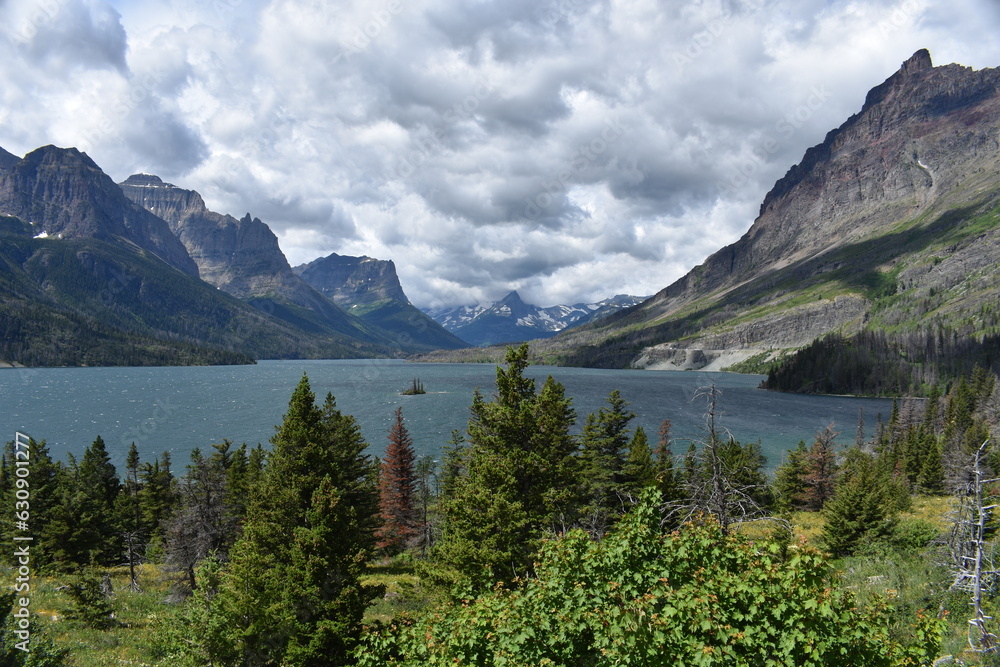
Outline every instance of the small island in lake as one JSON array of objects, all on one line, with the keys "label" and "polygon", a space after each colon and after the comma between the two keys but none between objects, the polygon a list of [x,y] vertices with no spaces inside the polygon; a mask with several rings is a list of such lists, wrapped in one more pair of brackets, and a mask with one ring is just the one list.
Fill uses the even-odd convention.
[{"label": "small island in lake", "polygon": [[401,392],[401,395],[414,395],[425,394],[427,393],[424,388],[422,383],[419,378],[414,378],[411,386],[405,390]]}]

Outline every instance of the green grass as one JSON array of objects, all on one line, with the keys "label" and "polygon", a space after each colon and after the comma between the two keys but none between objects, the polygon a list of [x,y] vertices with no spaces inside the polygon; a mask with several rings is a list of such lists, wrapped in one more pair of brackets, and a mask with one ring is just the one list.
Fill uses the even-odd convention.
[{"label": "green grass", "polygon": [[139,568],[140,592],[128,590],[128,569],[123,567],[106,570],[111,576],[114,593],[111,601],[115,614],[115,626],[108,630],[98,630],[85,627],[78,621],[67,618],[73,604],[64,590],[58,590],[75,579],[70,575],[39,576],[34,579],[31,605],[34,621],[43,627],[43,632],[59,647],[69,649],[71,662],[76,667],[103,667],[114,665],[150,666],[156,664],[150,654],[150,636],[157,626],[158,618],[174,608],[165,602],[169,582],[157,565],[144,565]]},{"label": "green grass", "polygon": [[385,593],[382,599],[376,600],[366,611],[363,622],[368,625],[376,623],[389,623],[403,615],[413,616],[446,600],[449,590],[421,575],[420,563],[408,555],[393,558],[369,565],[369,572],[363,579],[363,583],[371,585],[381,585],[385,587]]}]

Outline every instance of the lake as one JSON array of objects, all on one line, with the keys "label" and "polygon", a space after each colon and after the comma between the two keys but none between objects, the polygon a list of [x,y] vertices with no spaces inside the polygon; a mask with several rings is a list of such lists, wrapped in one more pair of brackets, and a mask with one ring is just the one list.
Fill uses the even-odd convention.
[{"label": "lake", "polygon": [[[182,472],[194,447],[205,449],[227,437],[237,443],[267,443],[286,410],[291,393],[305,371],[320,401],[331,391],[341,411],[356,416],[373,455],[383,455],[394,410],[400,405],[418,455],[439,457],[453,430],[465,431],[474,389],[479,388],[488,397],[493,393],[496,367],[491,364],[417,364],[396,360],[311,360],[303,361],[264,361],[252,366],[0,369],[0,438],[12,441],[17,431],[48,442],[53,458],[64,459],[68,451],[79,457],[88,444],[101,434],[120,473],[130,443],[135,442],[144,462],[170,450],[175,473]],[[683,454],[690,440],[702,438],[706,401],[696,396],[700,389],[714,382],[720,391],[717,423],[741,441],[760,441],[770,469],[779,464],[785,451],[802,439],[811,442],[817,432],[832,422],[842,434],[838,441],[844,446],[854,442],[860,408],[870,437],[879,412],[887,419],[891,409],[891,400],[781,394],[757,389],[761,376],[724,373],[633,371],[530,366],[526,372],[541,384],[550,373],[565,386],[577,412],[577,432],[581,429],[587,414],[601,408],[611,390],[618,389],[637,417],[632,424],[644,426],[651,443],[655,443],[660,423],[667,417],[673,422],[674,454]],[[413,396],[399,395],[419,376],[428,394]]]}]

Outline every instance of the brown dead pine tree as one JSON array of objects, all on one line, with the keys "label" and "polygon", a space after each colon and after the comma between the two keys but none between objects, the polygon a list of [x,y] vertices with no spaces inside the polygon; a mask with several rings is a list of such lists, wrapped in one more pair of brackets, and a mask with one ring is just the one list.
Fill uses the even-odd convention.
[{"label": "brown dead pine tree", "polygon": [[415,457],[412,439],[404,423],[401,406],[395,410],[395,420],[389,432],[389,444],[380,468],[379,481],[380,515],[381,524],[376,531],[377,547],[390,555],[402,552],[421,533],[414,503],[416,486]]}]

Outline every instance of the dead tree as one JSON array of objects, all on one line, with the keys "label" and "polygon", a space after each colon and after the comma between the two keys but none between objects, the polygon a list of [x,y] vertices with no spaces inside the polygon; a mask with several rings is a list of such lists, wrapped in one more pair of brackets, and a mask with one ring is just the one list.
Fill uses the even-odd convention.
[{"label": "dead tree", "polygon": [[959,491],[957,515],[949,541],[952,568],[955,574],[952,589],[966,591],[971,595],[970,605],[973,609],[973,617],[969,621],[969,644],[972,650],[981,653],[998,653],[998,638],[988,627],[993,618],[984,614],[982,607],[983,590],[993,587],[998,572],[994,567],[992,550],[986,539],[987,524],[996,504],[985,504],[983,485],[999,481],[995,478],[987,479],[984,457],[988,441],[984,441],[974,454],[968,482]]},{"label": "dead tree", "polygon": [[709,387],[702,387],[695,393],[694,398],[705,398],[707,402],[705,421],[706,436],[700,449],[689,453],[683,485],[683,498],[670,503],[664,508],[665,520],[672,523],[688,521],[700,514],[713,515],[726,532],[730,526],[768,517],[757,497],[766,481],[761,475],[759,461],[754,461],[753,447],[739,444],[729,432],[719,427],[717,423],[719,392],[714,383]]}]

